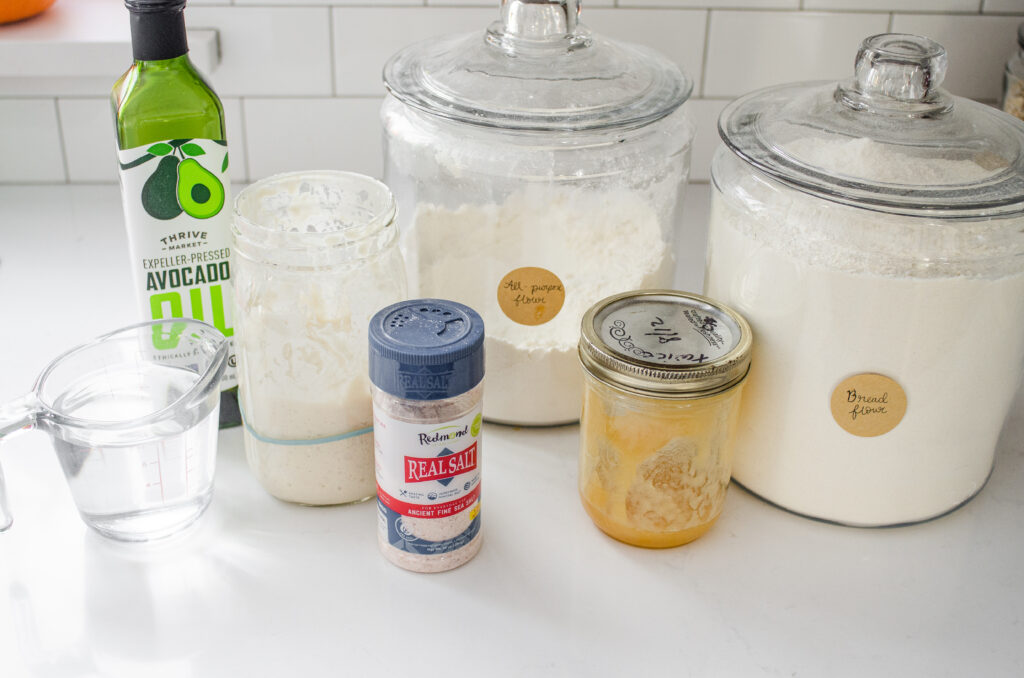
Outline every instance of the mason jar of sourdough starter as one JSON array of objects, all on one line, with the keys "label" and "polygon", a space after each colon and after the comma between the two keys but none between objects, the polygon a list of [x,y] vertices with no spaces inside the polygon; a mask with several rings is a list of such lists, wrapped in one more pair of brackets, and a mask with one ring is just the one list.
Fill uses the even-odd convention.
[{"label": "mason jar of sourdough starter", "polygon": [[366,348],[368,319],[381,307],[406,297],[404,270],[397,246],[396,206],[388,188],[376,179],[348,172],[314,171],[279,174],[252,184],[238,195],[235,203],[233,263],[240,400],[244,427],[243,437],[249,466],[265,490],[279,499],[309,505],[334,505],[366,500],[375,495],[372,407]]}]

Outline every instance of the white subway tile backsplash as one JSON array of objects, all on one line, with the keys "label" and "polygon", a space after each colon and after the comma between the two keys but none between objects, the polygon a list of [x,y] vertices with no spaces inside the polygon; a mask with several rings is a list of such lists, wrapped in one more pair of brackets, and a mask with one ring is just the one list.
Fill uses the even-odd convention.
[{"label": "white subway tile backsplash", "polygon": [[728,100],[706,100],[696,99],[685,103],[688,112],[695,124],[696,134],[691,153],[691,162],[690,181],[705,182],[710,180],[710,169],[712,157],[720,142],[717,125],[719,115],[728,103]]},{"label": "white subway tile backsplash", "polygon": [[646,10],[596,9],[586,12],[584,22],[594,31],[615,40],[639,44],[655,49],[671,59],[694,81],[694,93],[699,91],[707,13],[699,10]]},{"label": "white subway tile backsplash", "polygon": [[1024,17],[1024,0],[984,0],[983,12],[997,12],[1018,14]]},{"label": "white subway tile backsplash", "polygon": [[333,9],[335,73],[337,94],[349,96],[381,96],[384,92],[381,71],[386,61],[399,50],[419,40],[453,33],[478,32],[482,35],[487,26],[498,17],[497,9],[469,8],[337,8]]},{"label": "white subway tile backsplash", "polygon": [[116,136],[110,99],[105,98],[59,99],[58,104],[69,178],[70,182],[117,182],[117,171]]},{"label": "white subway tile backsplash", "polygon": [[[109,98],[65,98],[58,100],[61,128],[67,161],[69,182],[96,183],[118,182],[115,132]],[[224,106],[230,151],[230,174],[233,182],[244,182],[247,178],[246,169],[246,147],[241,116],[241,104],[239,99],[225,98],[222,102]]]},{"label": "white subway tile backsplash", "polygon": [[979,8],[979,0],[804,0],[803,8],[810,10],[859,10],[888,12],[893,11],[930,11],[967,12],[976,13]]},{"label": "white subway tile backsplash", "polygon": [[820,79],[837,80],[852,76],[854,61],[858,47],[865,37],[886,31],[889,17],[885,14],[863,13],[840,14],[795,12],[713,11],[711,17],[703,95],[709,97],[724,97],[737,96],[758,88],[789,82]]},{"label": "white subway tile backsplash", "polygon": [[[497,8],[500,6],[500,0],[425,0],[426,5],[431,6],[452,6],[469,7],[467,6]],[[615,0],[584,0],[583,4],[584,8],[583,17],[587,15],[586,9],[592,7],[611,7],[615,5]]]},{"label": "white subway tile backsplash", "polygon": [[248,165],[247,137],[242,110],[242,101],[237,98],[223,98],[222,102],[225,112],[225,123],[229,148],[229,168],[232,181],[240,183],[250,180],[247,169]]},{"label": "white subway tile backsplash", "polygon": [[382,146],[379,120],[380,98],[319,99],[245,99],[244,106],[249,155],[249,178],[254,181],[279,172],[318,169],[330,169],[354,171],[376,177],[382,176]]},{"label": "white subway tile backsplash", "polygon": [[221,63],[208,77],[220,96],[328,95],[332,93],[330,54],[329,8],[310,7],[282,8],[278,7],[191,7],[185,16],[191,28],[213,28],[219,31]]},{"label": "white subway tile backsplash", "polygon": [[55,101],[51,99],[0,99],[0,182],[11,183],[52,182],[66,182],[66,178]]},{"label": "white subway tile backsplash", "polygon": [[1001,95],[1003,70],[1007,59],[1017,47],[1016,36],[1020,19],[1016,17],[930,15],[896,14],[893,23],[893,31],[924,35],[936,40],[946,48],[948,55],[948,70],[943,86],[954,94],[980,100],[997,101]]},{"label": "white subway tile backsplash", "polygon": [[800,5],[800,0],[618,0],[618,7],[704,8],[715,9],[797,9]]},{"label": "white subway tile backsplash", "polygon": [[[233,181],[244,182],[283,170],[334,167],[381,174],[381,148],[378,109],[384,90],[380,71],[389,56],[416,41],[445,34],[482,31],[499,17],[500,0],[190,0],[186,16],[190,29],[217,29],[223,60],[207,74],[226,105]],[[582,21],[607,37],[652,47],[674,60],[695,82],[694,98],[686,104],[696,124],[691,180],[707,181],[712,153],[718,144],[717,117],[730,98],[767,85],[813,79],[837,80],[851,76],[856,49],[863,38],[889,29],[928,35],[945,44],[950,54],[947,87],[956,94],[990,101],[998,98],[1003,64],[1015,47],[1015,28],[1024,18],[1024,0],[583,0]],[[114,135],[106,98],[111,78],[77,78],[69,71],[49,78],[0,77],[0,182],[115,182]]]},{"label": "white subway tile backsplash", "polygon": [[373,6],[377,7],[390,6],[420,6],[424,5],[424,0],[233,0],[236,6],[255,5],[272,6],[313,6],[317,5],[326,6]]}]

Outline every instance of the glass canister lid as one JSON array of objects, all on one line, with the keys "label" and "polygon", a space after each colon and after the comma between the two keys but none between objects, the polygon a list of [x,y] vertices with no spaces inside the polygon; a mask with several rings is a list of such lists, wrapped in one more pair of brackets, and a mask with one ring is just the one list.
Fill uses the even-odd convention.
[{"label": "glass canister lid", "polygon": [[404,103],[431,114],[460,122],[505,129],[558,131],[642,126],[671,114],[689,97],[693,83],[668,59],[651,50],[605,39],[592,33],[579,23],[580,0],[501,0],[501,18],[485,32],[431,39],[408,47],[391,58],[384,68],[384,79],[389,92]]},{"label": "glass canister lid", "polygon": [[837,202],[898,214],[979,217],[1024,211],[1024,123],[987,106],[952,95],[941,88],[948,60],[943,46],[925,37],[902,34],[882,34],[865,39],[857,53],[854,78],[837,84],[801,83],[768,88],[743,96],[724,109],[719,122],[720,136],[731,150],[753,166],[791,187]]},{"label": "glass canister lid", "polygon": [[749,368],[753,336],[748,323],[732,309],[703,296],[670,290],[648,290],[623,293],[602,300],[589,309],[582,320],[579,356],[585,369],[603,381],[626,390],[656,397],[679,398],[703,397],[726,390],[742,380]]}]

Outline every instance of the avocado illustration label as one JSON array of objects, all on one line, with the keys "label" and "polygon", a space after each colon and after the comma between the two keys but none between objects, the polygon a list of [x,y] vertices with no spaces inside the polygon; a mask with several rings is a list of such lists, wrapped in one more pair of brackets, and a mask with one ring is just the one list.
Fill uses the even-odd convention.
[{"label": "avocado illustration label", "polygon": [[[233,337],[232,294],[230,254],[230,189],[228,149],[225,142],[205,139],[175,139],[118,151],[122,191],[136,291],[144,319],[193,318],[212,324],[228,338]],[[222,388],[226,389],[236,385],[233,339]],[[154,348],[163,351],[174,349],[167,339],[154,337]]]}]

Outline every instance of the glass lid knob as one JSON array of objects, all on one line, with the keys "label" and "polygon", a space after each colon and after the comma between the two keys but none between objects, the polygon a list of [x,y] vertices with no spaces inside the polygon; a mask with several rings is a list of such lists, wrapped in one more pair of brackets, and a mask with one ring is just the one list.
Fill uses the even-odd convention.
[{"label": "glass lid knob", "polygon": [[926,37],[906,34],[880,34],[865,39],[858,52],[855,64],[855,78],[838,86],[836,98],[851,108],[876,112],[920,117],[940,115],[951,109],[953,100],[940,86],[945,76],[947,61],[946,51],[940,44]]},{"label": "glass lid knob", "polygon": [[502,21],[506,34],[529,39],[543,39],[551,37],[561,37],[574,32],[578,21],[580,7],[579,0],[502,0]]},{"label": "glass lid knob", "polygon": [[487,37],[488,41],[509,52],[552,44],[574,48],[585,45],[588,37],[579,27],[580,0],[501,0],[501,19],[490,27]]}]

